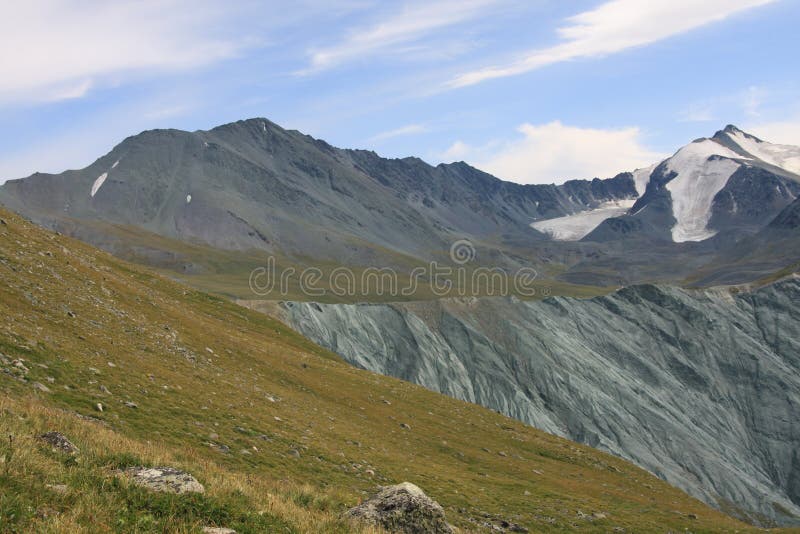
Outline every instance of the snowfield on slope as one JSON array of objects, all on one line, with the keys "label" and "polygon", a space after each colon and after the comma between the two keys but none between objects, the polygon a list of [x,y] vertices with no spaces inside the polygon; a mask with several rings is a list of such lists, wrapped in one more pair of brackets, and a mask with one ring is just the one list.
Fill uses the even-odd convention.
[{"label": "snowfield on slope", "polygon": [[737,131],[729,135],[738,146],[751,155],[769,164],[783,169],[792,173],[800,175],[800,147],[788,145],[773,144],[768,142],[760,141],[740,131]]},{"label": "snowfield on slope", "polygon": [[104,172],[95,180],[93,184],[90,193],[90,197],[94,197],[107,178],[109,172]]},{"label": "snowfield on slope", "polygon": [[578,241],[587,235],[606,219],[623,215],[634,205],[635,199],[605,202],[597,208],[561,217],[533,222],[530,226],[558,241]]},{"label": "snowfield on slope", "polygon": [[742,165],[732,159],[746,159],[715,141],[707,139],[689,144],[679,150],[667,163],[667,170],[674,172],[678,175],[666,184],[666,189],[671,193],[673,214],[677,222],[672,229],[673,242],[701,241],[714,236],[717,232],[708,228],[714,196],[728,183],[729,177]]},{"label": "snowfield on slope", "polygon": [[649,183],[652,173],[659,164],[659,162],[648,167],[635,170],[632,174],[637,194],[640,198],[644,194]]}]

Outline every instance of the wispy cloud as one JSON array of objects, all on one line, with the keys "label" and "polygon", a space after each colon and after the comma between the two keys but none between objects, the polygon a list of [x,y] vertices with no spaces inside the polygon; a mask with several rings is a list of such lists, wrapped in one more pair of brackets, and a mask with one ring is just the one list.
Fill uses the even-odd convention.
[{"label": "wispy cloud", "polygon": [[0,103],[50,101],[83,97],[94,87],[105,84],[118,84],[123,77],[190,69],[233,57],[244,48],[255,43],[251,38],[222,30],[223,23],[230,20],[232,11],[227,4],[210,0],[121,1],[107,2],[96,0],[69,2],[58,0],[32,0],[7,4],[0,20]]},{"label": "wispy cloud", "polygon": [[398,128],[382,132],[371,137],[369,141],[375,142],[382,141],[401,136],[412,135],[426,132],[428,130],[426,126],[419,124],[410,124]]},{"label": "wispy cloud", "polygon": [[309,74],[332,68],[342,64],[389,51],[398,46],[406,46],[438,30],[474,19],[493,6],[499,4],[501,0],[439,0],[426,2],[418,1],[407,4],[401,9],[390,14],[380,21],[372,25],[351,30],[340,42],[310,51],[309,65],[298,74]]},{"label": "wispy cloud", "polygon": [[592,10],[583,12],[567,19],[567,25],[557,30],[563,42],[553,46],[531,51],[519,58],[504,64],[483,68],[462,74],[451,80],[446,86],[454,88],[472,85],[493,79],[517,75],[538,69],[548,65],[576,59],[602,56],[645,45],[722,20],[745,10],[771,3],[777,0],[707,0],[700,2],[693,0],[611,0]]},{"label": "wispy cloud", "polygon": [[453,143],[442,155],[443,161],[464,160],[485,171],[504,179],[522,183],[560,183],[568,179],[590,179],[596,177],[606,177],[648,166],[663,159],[666,155],[653,150],[644,145],[642,131],[637,126],[617,129],[595,129],[564,125],[558,120],[546,124],[536,125],[524,123],[517,130],[523,137],[508,141],[492,141],[481,147],[473,147],[460,141]]},{"label": "wispy cloud", "polygon": [[759,123],[745,124],[743,127],[746,131],[762,139],[770,142],[800,146],[800,113],[783,120]]},{"label": "wispy cloud", "polygon": [[771,98],[771,90],[765,87],[752,85],[737,91],[721,94],[716,94],[711,97],[692,102],[684,109],[678,113],[678,121],[683,122],[732,122],[742,117],[749,122],[762,119],[762,110]]}]

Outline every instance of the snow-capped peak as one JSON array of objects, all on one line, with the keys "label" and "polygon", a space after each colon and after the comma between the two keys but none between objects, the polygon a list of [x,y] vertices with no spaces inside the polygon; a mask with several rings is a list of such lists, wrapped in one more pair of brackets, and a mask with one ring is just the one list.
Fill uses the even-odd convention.
[{"label": "snow-capped peak", "polygon": [[716,137],[725,137],[743,153],[770,165],[780,168],[791,173],[800,175],[800,147],[789,145],[774,144],[762,140],[741,130],[733,125],[729,125],[723,131],[718,133]]}]

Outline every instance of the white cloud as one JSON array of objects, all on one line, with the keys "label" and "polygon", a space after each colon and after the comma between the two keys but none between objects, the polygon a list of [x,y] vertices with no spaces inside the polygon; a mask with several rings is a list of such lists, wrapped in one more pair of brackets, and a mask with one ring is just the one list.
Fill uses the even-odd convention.
[{"label": "white cloud", "polygon": [[223,22],[229,20],[233,11],[229,5],[211,0],[184,0],[146,1],[124,0],[109,2],[98,0],[71,2],[60,0],[27,0],[7,4],[0,19],[0,103],[50,101],[83,97],[96,85],[120,83],[123,77],[147,73],[195,68],[234,56],[245,47],[253,44],[253,40],[222,29]]},{"label": "white cloud", "polygon": [[744,130],[766,141],[774,143],[800,146],[800,116],[797,116],[792,119],[754,124],[743,127]]},{"label": "white cloud", "polygon": [[648,166],[667,156],[650,149],[643,144],[641,131],[636,127],[604,130],[566,126],[557,120],[543,125],[522,124],[518,129],[523,138],[511,141],[490,143],[482,147],[471,147],[460,141],[453,144],[442,156],[443,161],[462,159],[487,172],[504,179],[521,183],[560,183],[569,179],[585,179],[614,176],[620,172],[629,171]]},{"label": "white cloud", "polygon": [[412,135],[429,131],[424,125],[418,124],[410,124],[391,130],[382,132],[370,138],[370,141],[374,142],[381,141],[401,136]]},{"label": "white cloud", "polygon": [[398,47],[406,46],[435,31],[473,19],[483,13],[490,7],[499,3],[499,0],[440,0],[424,2],[419,1],[405,5],[400,11],[396,12],[372,26],[352,30],[342,41],[331,46],[314,50],[310,54],[310,65],[299,74],[314,73]]},{"label": "white cloud", "polygon": [[531,51],[521,58],[506,64],[475,70],[458,76],[449,83],[450,87],[468,86],[492,79],[522,74],[552,64],[582,58],[603,56],[655,42],[718,21],[745,10],[770,3],[777,0],[705,0],[701,2],[694,0],[611,0],[592,10],[583,12],[567,19],[567,25],[557,30],[563,42],[554,46]]}]

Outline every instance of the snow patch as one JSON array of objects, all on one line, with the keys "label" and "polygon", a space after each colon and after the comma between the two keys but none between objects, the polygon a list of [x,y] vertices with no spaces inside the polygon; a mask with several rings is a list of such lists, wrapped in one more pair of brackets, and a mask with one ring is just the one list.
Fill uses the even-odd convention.
[{"label": "snow patch", "polygon": [[632,174],[637,195],[640,197],[644,194],[649,183],[652,173],[658,165],[658,163],[645,168],[635,170]]},{"label": "snow patch", "polygon": [[91,189],[90,196],[94,197],[97,192],[106,180],[108,176],[108,172],[105,172],[99,176],[94,182]]},{"label": "snow patch", "polygon": [[606,219],[619,216],[625,214],[635,203],[635,199],[625,199],[627,200],[605,202],[597,208],[562,217],[533,222],[530,226],[558,241],[578,241],[587,235]]},{"label": "snow patch", "polygon": [[727,184],[730,176],[742,165],[732,159],[746,159],[715,141],[707,139],[689,144],[678,151],[667,163],[667,169],[678,175],[665,185],[671,195],[673,214],[677,222],[672,229],[673,242],[701,241],[714,236],[716,232],[708,228],[714,196]]},{"label": "snow patch", "polygon": [[186,197],[186,202],[187,204],[191,202],[192,198],[191,194],[188,194]]},{"label": "snow patch", "polygon": [[120,160],[117,160],[112,166],[111,168],[113,169],[117,167],[120,162]]},{"label": "snow patch", "polygon": [[774,144],[758,140],[748,136],[742,132],[738,130],[727,134],[739,147],[752,156],[769,164],[780,168],[795,174],[800,174],[800,147],[795,146]]}]

